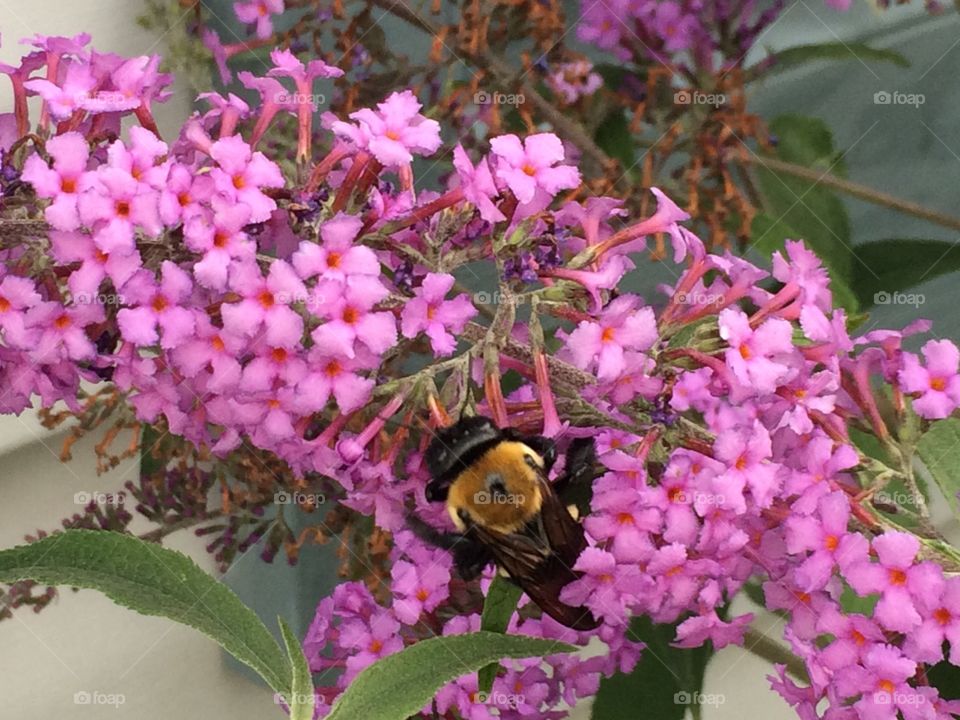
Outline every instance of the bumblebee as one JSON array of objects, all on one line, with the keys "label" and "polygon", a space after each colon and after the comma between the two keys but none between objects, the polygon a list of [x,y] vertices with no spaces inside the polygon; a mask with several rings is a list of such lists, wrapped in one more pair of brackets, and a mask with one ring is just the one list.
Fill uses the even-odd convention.
[{"label": "bumblebee", "polygon": [[593,478],[595,454],[593,439],[575,439],[566,453],[563,475],[552,484],[548,476],[558,456],[554,442],[542,436],[525,436],[512,429],[500,429],[486,416],[466,417],[437,433],[426,450],[425,460],[431,479],[424,490],[428,501],[445,502],[449,514],[459,533],[441,532],[414,516],[407,518],[413,530],[424,540],[451,552],[460,576],[467,580],[477,577],[492,561],[528,594],[540,608],[560,623],[577,630],[592,630],[600,624],[587,608],[566,605],[558,598],[562,588],[581,575],[571,569],[587,544],[575,505],[568,506],[561,498]]}]

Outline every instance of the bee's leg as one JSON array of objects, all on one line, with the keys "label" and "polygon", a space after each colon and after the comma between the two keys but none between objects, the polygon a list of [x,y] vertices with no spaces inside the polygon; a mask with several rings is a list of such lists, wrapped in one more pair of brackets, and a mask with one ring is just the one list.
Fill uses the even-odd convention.
[{"label": "bee's leg", "polygon": [[428,501],[435,502],[446,501],[450,485],[449,481],[442,482],[434,480],[428,483],[425,488],[425,496]]},{"label": "bee's leg", "polygon": [[460,541],[453,548],[454,563],[461,578],[466,581],[472,580],[480,575],[486,566],[493,562],[494,558],[488,549],[481,543],[472,540],[461,534]]},{"label": "bee's leg", "polygon": [[464,540],[464,536],[458,533],[448,532],[439,530],[427,523],[419,517],[411,513],[407,513],[406,520],[408,525],[415,535],[425,542],[438,548],[451,551],[460,543]]},{"label": "bee's leg", "polygon": [[575,438],[566,451],[564,472],[554,485],[556,492],[561,495],[571,488],[581,484],[592,479],[596,460],[596,452],[593,438]]},{"label": "bee's leg", "polygon": [[536,435],[534,436],[524,436],[519,439],[525,444],[538,453],[544,459],[544,471],[549,474],[557,458],[557,453],[556,446],[553,440],[542,436]]}]

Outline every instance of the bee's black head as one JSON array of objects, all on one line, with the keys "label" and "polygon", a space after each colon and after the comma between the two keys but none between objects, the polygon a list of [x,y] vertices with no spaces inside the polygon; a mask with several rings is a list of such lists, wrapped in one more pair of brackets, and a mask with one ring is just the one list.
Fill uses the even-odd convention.
[{"label": "bee's black head", "polygon": [[425,459],[429,473],[434,481],[449,480],[472,462],[473,459],[502,438],[502,433],[489,418],[481,416],[461,418],[457,423],[437,431],[425,454]]}]

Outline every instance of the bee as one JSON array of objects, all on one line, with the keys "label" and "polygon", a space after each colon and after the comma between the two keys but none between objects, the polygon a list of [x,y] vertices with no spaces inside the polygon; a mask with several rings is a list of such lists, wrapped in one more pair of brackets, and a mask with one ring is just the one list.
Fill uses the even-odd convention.
[{"label": "bee", "polygon": [[571,568],[587,545],[576,505],[567,506],[560,497],[594,477],[595,450],[592,438],[574,440],[567,451],[563,475],[553,484],[548,477],[558,455],[553,441],[541,436],[525,436],[512,429],[499,429],[488,417],[464,417],[451,426],[438,431],[426,450],[425,461],[431,478],[424,491],[428,501],[445,502],[450,518],[459,532],[441,532],[414,515],[407,518],[412,529],[425,541],[450,551],[460,576],[467,581],[476,577],[491,563],[495,563],[501,572],[517,583],[538,606],[557,621],[576,630],[592,630],[600,624],[587,608],[567,605],[559,599],[560,590],[581,575]]}]

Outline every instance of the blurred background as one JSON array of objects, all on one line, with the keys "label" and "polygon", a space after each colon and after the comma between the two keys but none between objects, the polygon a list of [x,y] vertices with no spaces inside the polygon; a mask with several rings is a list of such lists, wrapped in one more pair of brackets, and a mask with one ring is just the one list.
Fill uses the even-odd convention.
[{"label": "blurred background", "polygon": [[[816,0],[790,2],[782,17],[765,32],[754,53],[812,42],[869,40],[872,47],[896,49],[911,61],[910,68],[863,62],[852,49],[849,57],[784,71],[753,87],[752,109],[768,118],[792,112],[823,118],[832,130],[849,178],[945,212],[957,213],[960,182],[960,136],[958,132],[960,37],[957,16],[930,17],[917,5],[876,12],[862,3],[845,14],[834,12]],[[280,716],[268,692],[221,655],[217,646],[192,630],[161,619],[139,617],[92,591],[64,592],[54,605],[38,615],[20,611],[0,626],[0,717],[139,718],[200,717],[248,720]],[[19,417],[0,416],[0,546],[11,547],[39,528],[52,528],[83,504],[90,493],[110,492],[138,473],[136,461],[97,477],[91,438],[76,445],[69,464],[58,461],[63,436],[43,429],[30,411]],[[27,2],[0,0],[1,62],[15,62],[22,54],[17,39],[37,33],[69,35],[89,31],[97,48],[130,56],[165,51],[164,38],[140,28],[135,18],[144,11],[138,0],[34,0]],[[336,581],[322,548],[307,547],[297,568],[262,564],[255,549],[236,562],[224,578],[271,624],[276,613],[299,618],[298,632],[304,632],[318,595]],[[702,708],[705,720],[796,717],[783,701],[767,689],[768,664],[739,648],[728,648],[708,667],[705,693],[718,699]],[[919,277],[912,304],[880,303],[871,311],[870,324],[897,328],[919,316],[934,319],[936,335],[960,338],[960,297],[953,274],[935,277],[936,260],[902,257],[903,270]],[[911,217],[844,196],[854,245],[886,238],[926,238],[956,242],[955,233]],[[157,109],[160,128],[169,136],[191,109],[193,92],[180,83],[171,100]],[[188,553],[209,572],[216,572],[201,540],[188,533],[171,536],[167,544]],[[876,93],[916,93],[924,98],[922,105],[884,104]],[[652,291],[656,284],[671,279],[654,265],[642,268],[641,290]],[[780,635],[778,618],[760,613],[754,627],[776,640]],[[117,694],[124,702],[114,706],[84,704],[85,693]],[[400,43],[416,42],[404,25],[392,21],[388,35]],[[8,85],[0,82],[0,112],[12,109]],[[575,717],[589,718],[589,707],[582,707]]]}]

